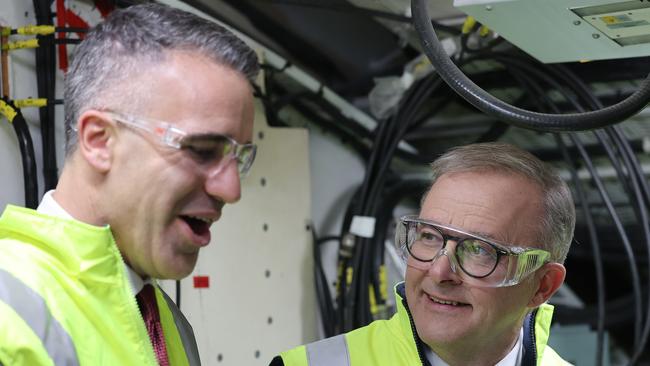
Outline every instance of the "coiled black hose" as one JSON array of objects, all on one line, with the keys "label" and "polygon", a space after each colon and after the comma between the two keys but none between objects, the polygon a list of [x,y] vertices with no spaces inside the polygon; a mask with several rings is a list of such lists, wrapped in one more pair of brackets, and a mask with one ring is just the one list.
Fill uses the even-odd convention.
[{"label": "coiled black hose", "polygon": [[440,76],[450,87],[471,104],[483,112],[489,115],[516,126],[533,130],[553,132],[590,130],[620,122],[637,113],[650,102],[650,74],[643,82],[637,91],[624,100],[614,105],[599,110],[582,113],[558,114],[550,114],[534,112],[515,107],[496,98],[482,89],[465,76],[461,70],[450,60],[439,41],[430,22],[426,0],[411,0],[411,8],[415,29],[419,35],[423,49]]}]

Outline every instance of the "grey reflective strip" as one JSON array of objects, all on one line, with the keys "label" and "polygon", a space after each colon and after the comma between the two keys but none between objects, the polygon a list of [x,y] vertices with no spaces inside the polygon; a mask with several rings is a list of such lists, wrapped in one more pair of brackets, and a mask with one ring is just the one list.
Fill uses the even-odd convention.
[{"label": "grey reflective strip", "polygon": [[192,327],[180,310],[169,296],[159,287],[159,288],[169,307],[174,318],[174,321],[180,337],[183,343],[184,349],[190,366],[200,366],[201,364],[197,344]]},{"label": "grey reflective strip", "polygon": [[306,345],[306,351],[309,366],[350,366],[350,359],[345,335],[340,335],[325,339]]},{"label": "grey reflective strip", "polygon": [[37,293],[7,271],[0,269],[0,299],[10,307],[23,319],[36,335],[40,338],[45,349],[56,366],[78,366],[79,363],[74,345],[70,336],[56,319],[51,314],[44,299]]}]

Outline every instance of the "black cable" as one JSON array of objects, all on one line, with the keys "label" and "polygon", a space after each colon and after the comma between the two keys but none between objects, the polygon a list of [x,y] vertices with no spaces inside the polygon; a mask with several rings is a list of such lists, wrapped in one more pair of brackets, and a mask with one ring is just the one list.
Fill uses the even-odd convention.
[{"label": "black cable", "polygon": [[[44,107],[39,109],[42,148],[43,166],[44,188],[45,192],[55,188],[58,180],[58,170],[56,158],[55,117],[54,104],[49,103]],[[50,100],[55,100],[56,66],[56,58],[54,42],[54,35],[38,36],[39,46],[35,51],[38,97]],[[35,16],[37,24],[42,25],[53,25],[53,15],[51,9],[51,1],[47,0],[33,0]]]},{"label": "black cable", "polygon": [[[650,225],[645,204],[650,205],[650,188],[637,158],[622,130],[619,126],[606,127],[606,131],[609,136],[620,148],[620,152],[630,175],[630,179],[638,207],[634,206],[639,222],[642,227],[646,243],[646,252],[648,256],[648,263],[650,263]],[[582,98],[590,103],[592,108],[602,108],[603,105],[583,81],[578,78],[575,74],[562,65],[558,65],[553,68],[575,86],[575,90]],[[638,343],[629,364],[635,364],[641,356],[645,349],[646,344],[650,335],[650,306],[646,306],[647,311],[644,326]],[[647,303],[650,304],[650,296]],[[628,179],[622,182],[627,183]]]},{"label": "black cable", "polygon": [[[598,301],[599,311],[597,349],[597,358],[599,363],[602,362],[604,331],[604,276],[602,270],[602,262],[600,259],[600,253],[596,242],[591,242],[594,247],[594,259],[596,263],[598,288]],[[534,82],[527,80],[528,86],[532,88],[540,97],[540,99],[544,100],[554,112],[558,112],[554,104],[542,89],[538,86],[534,85]],[[558,90],[560,90],[567,99],[568,95],[557,83],[541,74],[532,67],[524,67],[528,73],[535,75],[544,79],[548,83],[552,85]],[[568,98],[576,108],[581,109],[580,105],[574,99]],[[590,234],[592,238],[596,238],[595,233],[595,228],[590,228]],[[523,74],[517,73],[516,77],[523,78],[528,78]],[[583,159],[589,159],[585,151],[583,155]],[[559,145],[565,153],[566,149],[563,144]],[[581,194],[581,199],[586,205],[586,199]],[[562,140],[557,136],[558,144],[562,143]],[[512,62],[521,67],[522,63],[516,62]],[[579,181],[576,184],[576,190],[579,190]],[[612,158],[612,164],[616,165],[616,160]],[[506,63],[512,60],[501,61]],[[635,296],[634,299],[640,299]],[[603,145],[607,148],[609,146]],[[576,173],[572,171],[572,174]]]},{"label": "black cable", "polygon": [[331,294],[329,290],[329,286],[323,269],[320,249],[320,245],[325,242],[333,240],[335,241],[340,239],[340,237],[334,236],[330,236],[318,239],[313,225],[309,225],[312,227],[313,251],[315,288],[323,327],[326,338],[335,335],[335,327],[337,323],[335,319],[336,313],[333,307]]},{"label": "black cable", "polygon": [[176,305],[180,311],[181,303],[181,282],[180,280],[176,280],[175,282],[176,294],[175,299],[176,297]]},{"label": "black cable", "polygon": [[11,124],[14,129],[18,140],[20,151],[22,164],[24,189],[25,207],[36,209],[39,201],[38,194],[38,186],[36,162],[33,144],[29,129],[20,109],[16,108],[13,103],[5,98],[2,98],[3,103],[12,108],[16,114]]},{"label": "black cable", "polygon": [[54,44],[78,44],[82,42],[82,40],[81,39],[69,38],[58,38],[54,39]]},{"label": "black cable", "polygon": [[601,255],[600,245],[595,225],[591,214],[587,197],[582,187],[582,183],[579,178],[575,166],[575,162],[569,153],[566,145],[559,134],[554,134],[557,146],[559,147],[569,168],[576,193],[582,207],[583,218],[587,226],[592,250],[596,274],[597,292],[597,319],[596,323],[597,335],[596,360],[597,362],[596,366],[601,366],[603,363],[604,350],[603,352],[604,340],[605,312],[605,302],[606,294],[603,265]]},{"label": "black cable", "polygon": [[524,110],[505,103],[486,92],[467,78],[449,58],[437,38],[429,19],[426,0],[412,0],[411,5],[414,25],[421,39],[422,47],[439,74],[452,88],[470,103],[483,112],[506,122],[524,128],[552,132],[579,130],[587,130],[605,126],[620,122],[637,113],[650,102],[650,75],[642,82],[640,88],[628,98],[616,104],[597,111],[583,113],[557,114],[548,114]]}]

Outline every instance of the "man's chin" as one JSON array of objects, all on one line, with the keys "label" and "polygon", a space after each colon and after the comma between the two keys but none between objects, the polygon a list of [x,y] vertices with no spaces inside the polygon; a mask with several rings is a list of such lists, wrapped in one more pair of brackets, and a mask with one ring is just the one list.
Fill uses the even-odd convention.
[{"label": "man's chin", "polygon": [[196,265],[198,257],[198,252],[193,254],[185,254],[175,260],[174,262],[167,265],[160,271],[160,277],[157,279],[172,280],[180,280],[190,275],[193,271]]}]

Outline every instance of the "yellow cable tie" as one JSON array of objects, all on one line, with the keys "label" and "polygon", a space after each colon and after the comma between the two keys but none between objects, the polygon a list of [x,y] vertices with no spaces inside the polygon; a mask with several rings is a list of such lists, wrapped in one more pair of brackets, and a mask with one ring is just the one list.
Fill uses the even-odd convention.
[{"label": "yellow cable tie", "polygon": [[12,123],[14,119],[18,113],[19,112],[3,100],[0,100],[0,114],[4,115],[8,120],[11,124]]},{"label": "yellow cable tie", "polygon": [[462,27],[462,34],[466,34],[470,33],[476,23],[476,19],[471,16],[468,16],[465,21]]},{"label": "yellow cable tie", "polygon": [[39,47],[39,44],[38,39],[33,39],[23,40],[21,41],[9,42],[3,45],[2,44],[2,49],[5,50],[13,50],[27,48],[35,48]]},{"label": "yellow cable tie", "polygon": [[375,297],[374,288],[372,284],[370,284],[369,287],[369,300],[370,310],[371,314],[376,315],[378,311],[377,302]]},{"label": "yellow cable tie", "polygon": [[489,34],[490,30],[487,26],[483,25],[482,25],[479,30],[479,34],[481,37],[485,37]]},{"label": "yellow cable tie", "polygon": [[380,295],[384,301],[388,298],[387,281],[387,273],[385,265],[381,265],[379,269],[379,282],[380,287],[379,289]]},{"label": "yellow cable tie", "polygon": [[17,108],[34,107],[43,107],[47,106],[47,99],[43,98],[30,98],[26,99],[14,100],[14,104]]},{"label": "yellow cable tie", "polygon": [[24,35],[49,35],[55,33],[55,27],[48,25],[29,25],[17,28],[17,34]]}]

